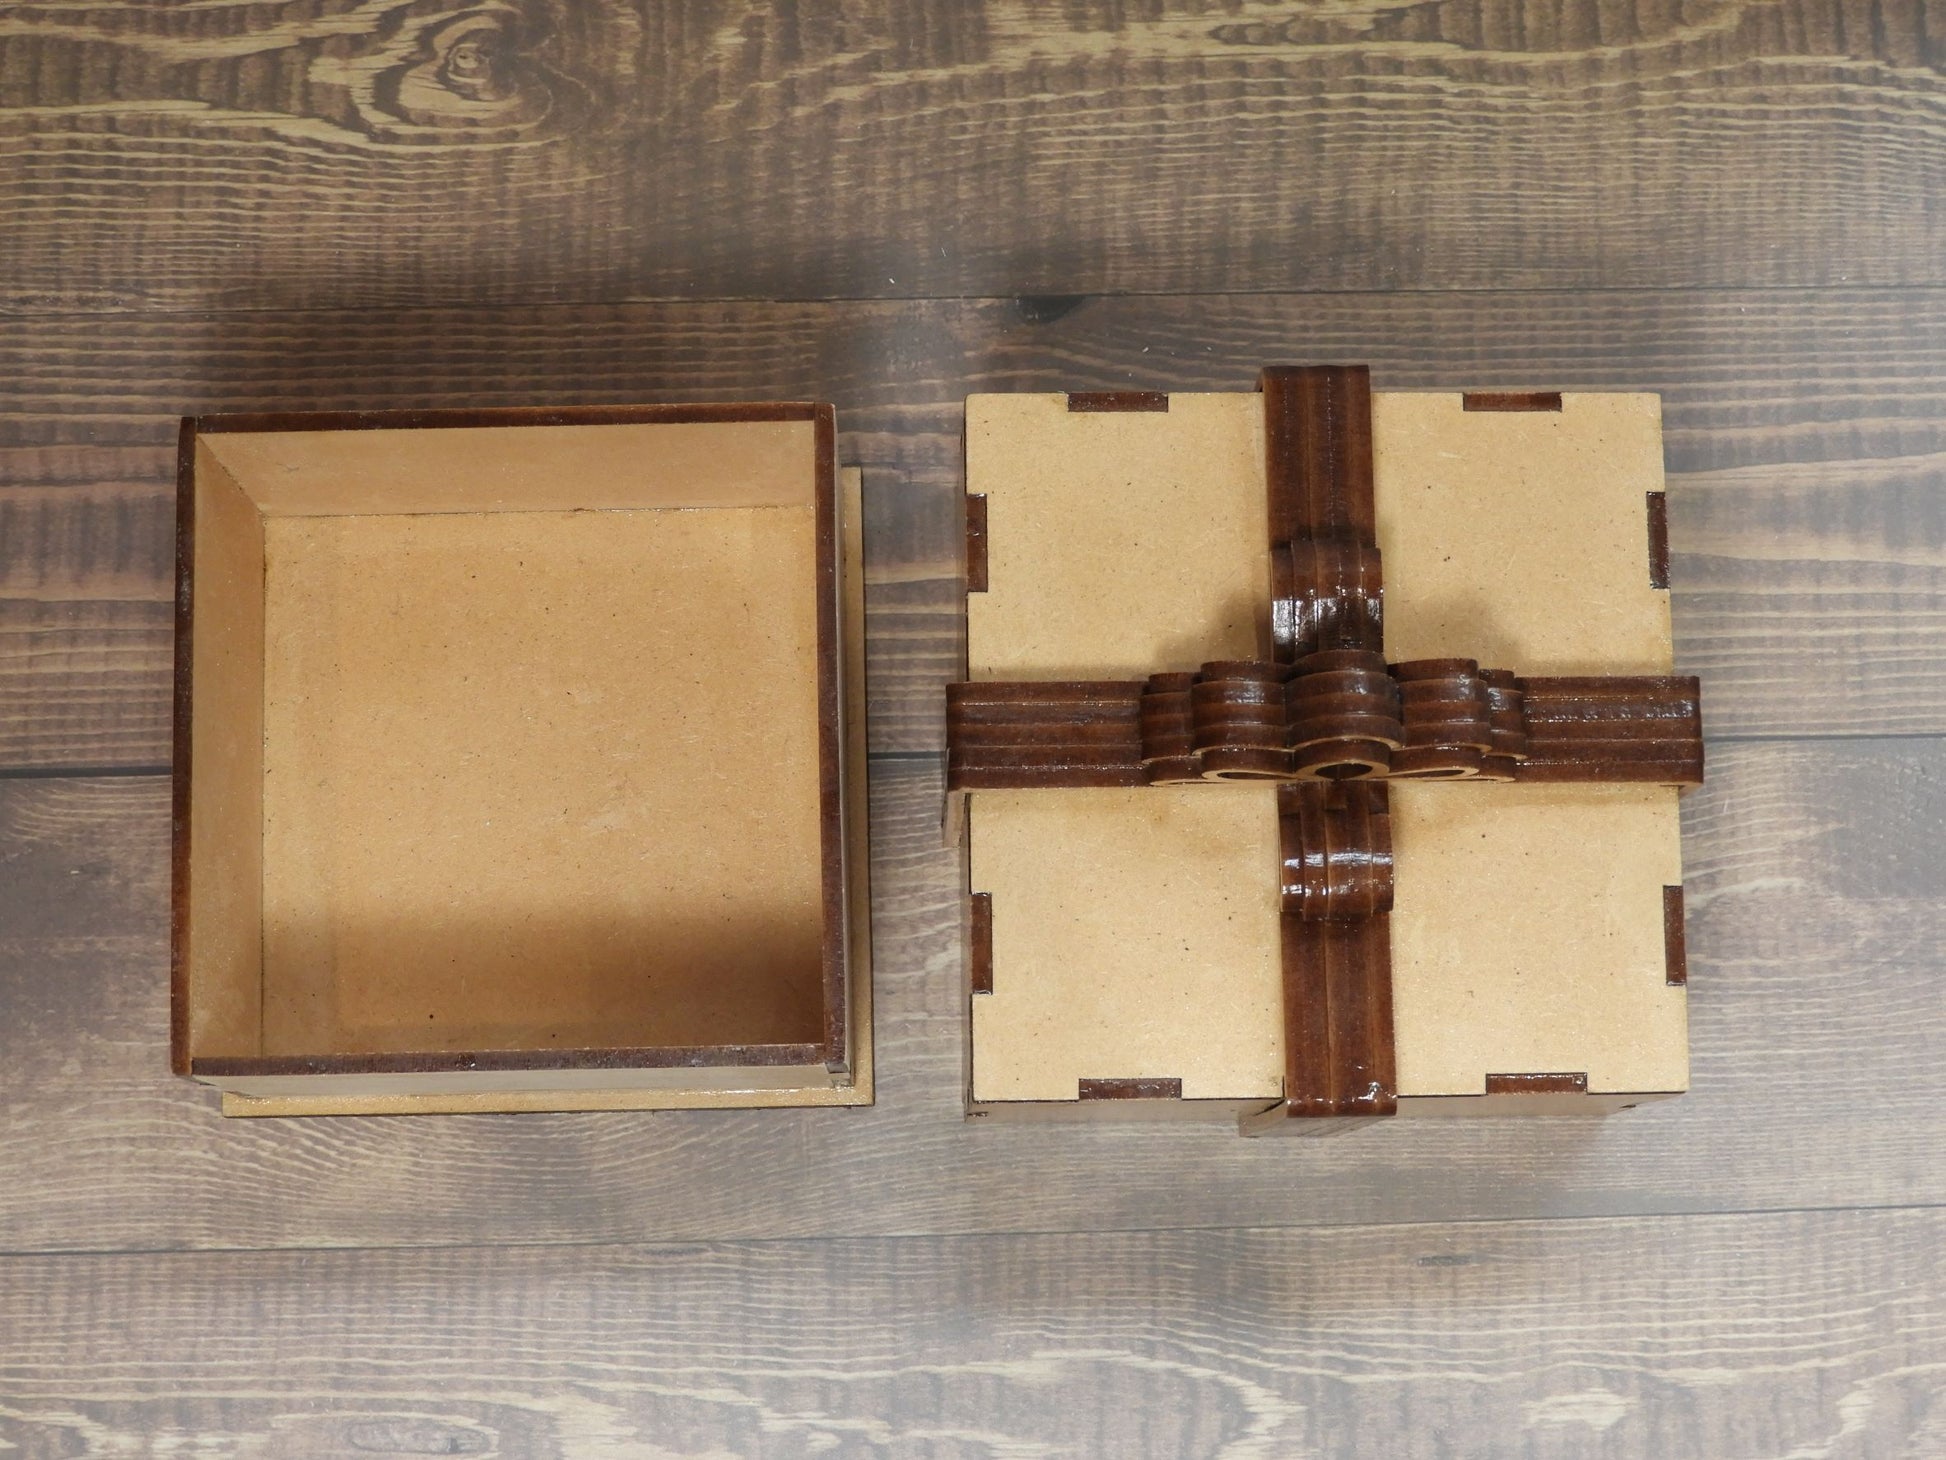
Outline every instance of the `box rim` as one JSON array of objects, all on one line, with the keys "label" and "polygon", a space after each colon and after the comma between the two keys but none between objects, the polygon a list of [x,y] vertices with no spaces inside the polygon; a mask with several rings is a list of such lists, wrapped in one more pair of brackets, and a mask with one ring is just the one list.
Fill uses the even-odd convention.
[{"label": "box rim", "polygon": [[[835,415],[832,403],[788,401],[308,412],[219,413],[182,417],[178,434],[171,774],[171,1066],[176,1074],[194,1078],[308,1073],[329,1074],[430,1073],[453,1071],[821,1065],[834,1075],[851,1068],[850,933],[846,893],[846,833],[841,788],[843,695]],[[790,421],[813,422],[819,766],[821,961],[824,1016],[823,1043],[693,1046],[626,1046],[555,1050],[396,1051],[365,1055],[192,1057],[190,1047],[188,934],[194,621],[195,447],[199,435],[217,433]]]},{"label": "box rim", "polygon": [[812,1043],[729,1046],[622,1046],[530,1051],[504,1050],[354,1054],[246,1056],[206,1056],[191,1059],[191,1072],[195,1077],[220,1078],[290,1075],[439,1073],[489,1071],[652,1068],[755,1067],[811,1066],[822,1062],[824,1045]]}]

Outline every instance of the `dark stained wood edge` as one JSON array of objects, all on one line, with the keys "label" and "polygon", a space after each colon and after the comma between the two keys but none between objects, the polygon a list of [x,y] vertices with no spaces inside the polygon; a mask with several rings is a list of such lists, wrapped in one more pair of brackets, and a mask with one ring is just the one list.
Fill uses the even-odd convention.
[{"label": "dark stained wood edge", "polygon": [[1679,885],[1665,885],[1663,892],[1666,982],[1668,986],[1687,987],[1686,938],[1683,887]]},{"label": "dark stained wood edge", "polygon": [[[1264,367],[1258,379],[1264,402],[1268,539],[1274,566],[1272,617],[1276,659],[1288,664],[1325,652],[1334,668],[1347,650],[1370,657],[1370,671],[1391,690],[1383,659],[1381,563],[1377,544],[1369,366]],[[1314,919],[1286,909],[1280,916],[1280,955],[1286,1036],[1284,1114],[1296,1118],[1392,1115],[1397,1107],[1389,919],[1385,913],[1344,921]],[[1329,809],[1347,807],[1347,790],[1336,783],[1280,786],[1279,817],[1325,816]],[[1389,815],[1389,792],[1381,785],[1354,791],[1372,817]],[[1349,757],[1350,743],[1323,742],[1327,761]]]},{"label": "dark stained wood edge", "polygon": [[1291,1117],[1315,1117],[1336,1114],[1331,1095],[1332,1040],[1330,1026],[1331,959],[1329,945],[1330,925],[1309,922],[1286,911],[1280,918],[1283,1010],[1285,1030],[1284,1111]]},{"label": "dark stained wood edge", "polygon": [[1178,1078],[1154,1077],[1083,1079],[1078,1080],[1078,1098],[1083,1101],[1137,1099],[1157,1099],[1180,1100],[1182,1096],[1182,1081]]},{"label": "dark stained wood edge", "polygon": [[[1701,682],[1695,675],[1524,675],[1519,678],[1529,719],[1546,721],[1558,713],[1549,702],[1602,696],[1612,701],[1659,702],[1672,709],[1680,708],[1680,718],[1686,720],[1697,712]],[[1633,708],[1618,718],[1633,719],[1637,711]]]},{"label": "dark stained wood edge", "polygon": [[1686,792],[1704,783],[1700,762],[1693,757],[1672,756],[1631,761],[1609,758],[1546,759],[1534,757],[1513,766],[1511,779],[1518,784],[1626,784],[1670,786]]},{"label": "dark stained wood edge", "polygon": [[1650,582],[1652,587],[1662,589],[1669,588],[1669,547],[1666,492],[1654,491],[1646,494],[1646,505]]},{"label": "dark stained wood edge", "polygon": [[1485,1078],[1485,1091],[1486,1095],[1507,1094],[1587,1094],[1587,1076],[1585,1072],[1567,1073],[1488,1074]]},{"label": "dark stained wood edge", "polygon": [[1559,412],[1564,408],[1560,392],[1465,392],[1462,398],[1463,410],[1469,412]]},{"label": "dark stained wood edge", "polygon": [[947,684],[949,702],[961,706],[965,712],[1016,710],[1037,714],[1041,708],[1051,706],[1063,711],[1074,704],[1126,707],[1138,706],[1146,682],[1141,680],[966,680]]},{"label": "dark stained wood edge", "polygon": [[178,1076],[190,1074],[190,1017],[187,954],[190,868],[193,607],[192,568],[194,553],[196,424],[191,418],[182,418],[178,432],[173,665],[171,810],[170,991],[170,1033],[171,1067]]},{"label": "dark stained wood edge", "polygon": [[965,533],[966,589],[969,593],[984,593],[988,591],[987,497],[982,494],[970,494],[965,497],[966,522]]},{"label": "dark stained wood edge", "polygon": [[394,429],[446,429],[496,427],[815,420],[831,406],[809,402],[658,404],[570,407],[514,407],[333,412],[279,412],[212,414],[193,418],[198,433],[229,432],[283,432]]},{"label": "dark stained wood edge", "polygon": [[826,1046],[820,1042],[789,1044],[624,1047],[557,1050],[420,1051],[304,1056],[194,1057],[187,1072],[196,1078],[230,1078],[272,1076],[393,1074],[598,1069],[808,1066],[826,1064]]},{"label": "dark stained wood edge", "polygon": [[1132,412],[1167,412],[1169,408],[1169,396],[1166,392],[1146,391],[1112,391],[1108,392],[1067,392],[1067,410],[1077,413]]},{"label": "dark stained wood edge", "polygon": [[992,906],[990,892],[972,892],[970,896],[970,932],[968,962],[970,992],[976,995],[993,993]]},{"label": "dark stained wood edge", "polygon": [[815,454],[815,550],[817,558],[817,653],[822,904],[822,961],[826,1066],[835,1073],[849,1069],[851,1062],[849,1033],[850,937],[845,875],[846,823],[842,798],[844,747],[844,647],[842,624],[843,563],[838,517],[835,410],[829,403],[813,407]]}]

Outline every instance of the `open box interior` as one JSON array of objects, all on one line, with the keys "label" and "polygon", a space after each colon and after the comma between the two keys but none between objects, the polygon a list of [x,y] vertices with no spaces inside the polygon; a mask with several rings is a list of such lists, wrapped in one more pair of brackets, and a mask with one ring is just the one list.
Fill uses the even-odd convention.
[{"label": "open box interior", "polygon": [[186,874],[178,942],[178,1062],[189,1073],[244,1093],[777,1087],[850,1083],[837,530],[828,412],[798,406],[790,419],[670,419],[366,429],[237,429],[217,419],[194,436]]}]

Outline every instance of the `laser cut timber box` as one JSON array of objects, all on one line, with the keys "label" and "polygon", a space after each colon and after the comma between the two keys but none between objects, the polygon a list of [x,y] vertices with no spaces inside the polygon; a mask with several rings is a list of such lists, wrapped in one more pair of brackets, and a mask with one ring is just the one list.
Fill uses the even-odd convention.
[{"label": "laser cut timber box", "polygon": [[968,681],[949,687],[949,811],[969,843],[970,1112],[987,1116],[1128,1118],[1239,1117],[1247,1134],[1334,1127],[1302,1116],[1603,1112],[1683,1090],[1688,1081],[1678,793],[1703,775],[1697,683],[1672,676],[1659,403],[1652,395],[1372,394],[1363,367],[1272,368],[1255,394],[976,395],[967,401]]},{"label": "laser cut timber box", "polygon": [[831,407],[797,404],[206,418],[184,422],[180,463],[174,845],[173,1050],[177,1071],[222,1089],[225,1114],[321,1114],[869,1103],[872,1097],[858,474],[836,470]]}]

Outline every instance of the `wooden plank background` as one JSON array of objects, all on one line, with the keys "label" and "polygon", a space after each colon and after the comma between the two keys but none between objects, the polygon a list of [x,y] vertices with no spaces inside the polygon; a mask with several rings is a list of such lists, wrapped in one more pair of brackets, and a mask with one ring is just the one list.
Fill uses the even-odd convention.
[{"label": "wooden plank background", "polygon": [[[0,1447],[37,1455],[1458,1456],[1936,1457],[1946,1453],[1946,967],[1946,20],[1920,0],[1311,0],[742,0],[143,4],[45,0],[0,9]],[[1646,389],[1664,393],[1679,659],[1704,677],[1711,778],[1686,804],[1694,1092],[1607,1122],[1404,1123],[1329,1141],[1246,1143],[1221,1130],[996,1128],[959,1119],[963,999],[953,857],[937,840],[941,686],[954,658],[959,399],[971,389],[1244,388],[1266,360],[1368,359],[1380,387]],[[174,418],[188,411],[779,397],[836,400],[845,459],[866,467],[880,1103],[869,1111],[230,1122],[165,1068],[168,574]]]}]

